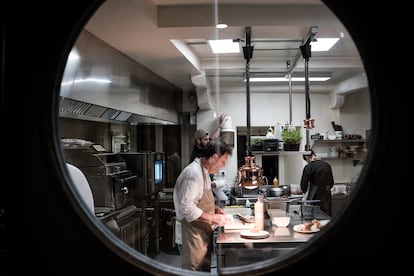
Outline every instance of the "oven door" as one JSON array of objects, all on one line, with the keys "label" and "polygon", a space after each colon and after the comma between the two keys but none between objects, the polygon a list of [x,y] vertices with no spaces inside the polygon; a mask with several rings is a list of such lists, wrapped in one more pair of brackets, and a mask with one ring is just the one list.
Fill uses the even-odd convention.
[{"label": "oven door", "polygon": [[116,175],[112,175],[113,185],[113,190],[112,195],[114,208],[117,210],[126,207],[126,206],[134,204],[134,189],[137,187],[138,177],[130,172],[125,173],[121,173]]}]

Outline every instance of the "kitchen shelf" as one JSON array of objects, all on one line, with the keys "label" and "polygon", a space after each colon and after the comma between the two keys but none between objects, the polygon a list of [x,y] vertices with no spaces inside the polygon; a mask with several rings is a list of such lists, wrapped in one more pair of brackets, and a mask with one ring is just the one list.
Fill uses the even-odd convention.
[{"label": "kitchen shelf", "polygon": [[329,157],[319,157],[320,159],[333,160],[358,160],[359,162],[360,158],[346,157],[331,157],[327,156]]},{"label": "kitchen shelf", "polygon": [[346,139],[348,140],[342,139],[338,140],[338,139],[333,140],[329,140],[325,139],[326,140],[313,140],[315,144],[316,143],[365,143],[366,141],[366,139]]},{"label": "kitchen shelf", "polygon": [[280,150],[282,151],[252,151],[252,154],[257,155],[268,156],[281,155],[285,156],[298,155],[310,154],[310,151],[286,151]]},{"label": "kitchen shelf", "polygon": [[319,159],[328,161],[339,160],[337,161],[343,160],[347,160],[352,161],[354,166],[358,165],[358,164],[362,165],[363,164],[363,160],[360,158],[341,157],[320,157]]},{"label": "kitchen shelf", "polygon": [[[348,154],[353,153],[348,150],[344,150],[345,147],[352,145],[365,146],[366,139],[342,139],[340,140],[314,140],[313,148],[315,152],[320,152],[318,153],[324,152],[323,148],[328,152],[330,151],[325,147],[329,147],[337,145],[339,146],[338,155],[344,154]],[[321,159],[329,161],[338,160],[348,160],[352,161],[354,166],[359,164],[363,164],[363,151],[358,152],[358,156],[345,156],[341,157],[341,156],[334,157],[326,156],[320,156],[320,160]],[[315,148],[321,148],[321,151],[316,150]],[[353,152],[354,154],[357,152]],[[319,155],[321,154],[316,154]]]}]

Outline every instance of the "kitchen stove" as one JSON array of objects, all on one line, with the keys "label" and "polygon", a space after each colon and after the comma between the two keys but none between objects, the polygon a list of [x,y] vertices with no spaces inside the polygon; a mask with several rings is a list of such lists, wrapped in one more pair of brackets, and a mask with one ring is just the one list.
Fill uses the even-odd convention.
[{"label": "kitchen stove", "polygon": [[94,199],[96,217],[114,234],[121,240],[131,247],[144,254],[147,254],[148,232],[148,220],[146,217],[147,208],[145,206],[135,207],[143,202],[136,202],[136,194],[138,183],[138,176],[129,170],[125,161],[119,154],[108,152],[100,145],[88,143],[81,143],[75,140],[71,141],[67,140],[63,144],[64,153],[66,162],[77,166],[85,175],[91,188]]},{"label": "kitchen stove", "polygon": [[134,193],[137,186],[138,179],[137,175],[128,170],[125,162],[120,155],[105,151],[101,145],[92,145],[80,146],[76,144],[64,144],[64,153],[66,162],[74,165],[80,169],[85,175],[91,188],[94,199],[95,208],[108,208],[112,210],[117,210],[125,207],[134,204]]}]

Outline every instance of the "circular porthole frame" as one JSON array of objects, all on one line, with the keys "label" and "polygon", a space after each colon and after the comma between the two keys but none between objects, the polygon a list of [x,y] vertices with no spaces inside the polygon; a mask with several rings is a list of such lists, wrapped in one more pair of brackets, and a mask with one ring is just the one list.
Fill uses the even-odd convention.
[{"label": "circular porthole frame", "polygon": [[[4,102],[11,104],[4,107],[4,119],[11,119],[4,125],[23,137],[16,138],[21,145],[31,145],[29,149],[6,149],[7,154],[33,154],[27,163],[14,157],[15,163],[25,169],[22,174],[25,190],[21,197],[30,207],[31,214],[28,221],[17,223],[13,221],[5,225],[20,226],[16,233],[7,233],[14,238],[10,248],[10,256],[19,264],[24,261],[18,259],[19,252],[27,250],[26,246],[30,245],[37,250],[32,257],[39,262],[32,267],[32,271],[42,271],[44,260],[54,262],[45,270],[57,272],[54,266],[66,267],[67,271],[75,272],[81,269],[86,272],[119,273],[131,274],[144,271],[155,274],[174,275],[182,275],[184,271],[160,263],[135,252],[120,242],[93,217],[80,202],[80,198],[69,184],[71,180],[66,169],[60,146],[57,117],[58,111],[58,93],[64,68],[64,62],[78,34],[88,19],[98,8],[103,1],[98,0],[88,4],[67,0],[66,7],[73,15],[66,15],[60,19],[58,14],[51,16],[45,12],[45,18],[28,27],[33,31],[37,27],[46,27],[50,25],[50,20],[54,19],[65,27],[58,35],[53,45],[31,45],[46,57],[48,49],[50,60],[38,66],[45,72],[35,72],[25,80],[34,82],[29,84],[22,84],[26,88],[32,88],[34,94],[18,102],[33,113],[31,118],[26,117],[27,127],[24,131],[12,124],[24,121],[25,117],[21,115],[13,120],[10,114],[17,105],[18,96],[9,94],[17,91],[9,83],[4,84],[7,92]],[[390,156],[385,147],[389,138],[384,135],[389,130],[395,115],[389,114],[389,99],[385,96],[388,86],[375,59],[376,53],[369,41],[373,37],[367,33],[371,25],[361,19],[352,24],[354,13],[343,4],[332,1],[324,1],[345,25],[351,34],[355,34],[354,39],[363,60],[369,83],[372,112],[372,125],[368,156],[361,172],[358,188],[352,195],[350,201],[324,232],[292,255],[277,262],[272,260],[261,262],[260,266],[249,266],[225,270],[224,275],[257,275],[276,271],[285,272],[307,271],[312,263],[322,256],[331,260],[341,255],[337,246],[346,248],[346,243],[352,241],[345,235],[354,235],[356,242],[367,242],[370,246],[375,239],[382,240],[381,232],[372,233],[372,237],[359,237],[354,224],[365,227],[379,219],[381,215],[374,213],[376,208],[365,204],[376,204],[372,198],[385,195],[379,189],[389,181],[391,176],[385,170],[388,166],[376,160],[383,160]],[[29,65],[29,61],[38,63],[41,59],[19,54],[8,48],[8,41],[20,41],[5,31],[6,49],[24,65]],[[7,55],[5,80],[17,82],[19,69],[14,66],[8,66],[10,62]],[[28,211],[26,207],[15,203],[2,208],[8,214],[18,215]],[[54,31],[46,30],[29,36],[27,41],[34,42],[38,39],[51,42],[54,38],[46,37]],[[28,235],[25,244],[14,236],[23,232],[20,225],[31,231]],[[19,171],[10,164],[5,169],[19,176]],[[31,142],[26,141],[25,131],[32,131]],[[29,183],[32,177],[36,177],[40,184]],[[62,229],[60,235],[53,231],[57,226]],[[360,20],[368,24],[363,29],[360,24]],[[336,254],[329,258],[329,250],[333,250]],[[13,188],[5,187],[8,195]],[[378,177],[378,172],[382,173],[382,180]],[[372,212],[372,217],[363,218]],[[33,164],[34,160],[38,160],[39,164]],[[363,249],[370,253],[374,250]],[[361,263],[368,260],[356,260]],[[55,8],[61,12],[63,8]]]}]

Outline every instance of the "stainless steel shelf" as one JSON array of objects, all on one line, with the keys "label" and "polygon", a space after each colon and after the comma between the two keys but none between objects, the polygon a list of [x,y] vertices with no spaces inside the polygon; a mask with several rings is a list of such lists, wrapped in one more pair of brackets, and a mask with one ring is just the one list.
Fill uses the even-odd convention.
[{"label": "stainless steel shelf", "polygon": [[310,154],[310,151],[285,151],[281,150],[283,151],[252,151],[252,154],[257,155],[266,155],[270,156],[279,155],[287,155],[285,156],[292,155],[299,155]]},{"label": "stainless steel shelf", "polygon": [[326,139],[324,140],[311,140],[315,143],[365,143],[366,141],[366,139],[343,139],[337,140],[339,139],[331,140]]}]

